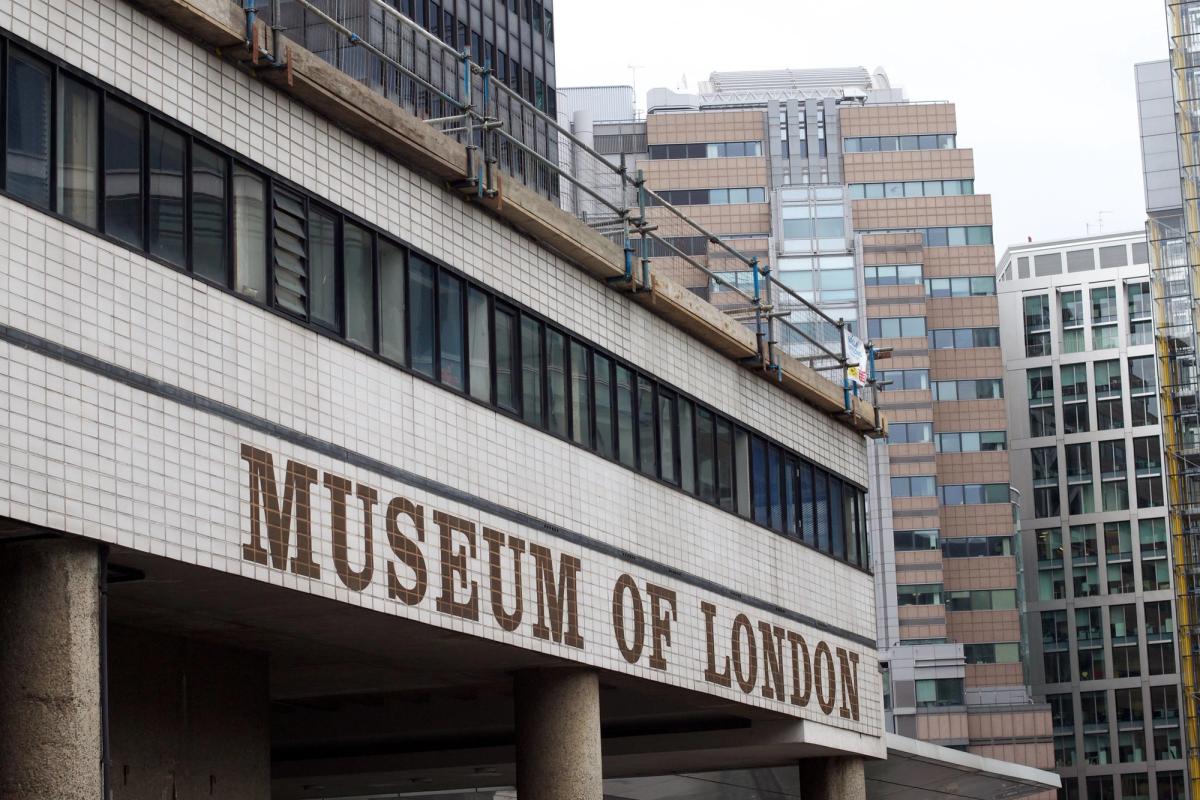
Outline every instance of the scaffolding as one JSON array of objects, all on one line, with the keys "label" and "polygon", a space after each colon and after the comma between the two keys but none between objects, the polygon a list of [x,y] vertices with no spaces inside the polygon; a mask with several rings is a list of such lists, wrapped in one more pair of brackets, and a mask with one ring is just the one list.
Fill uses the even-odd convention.
[{"label": "scaffolding", "polygon": [[1180,162],[1182,213],[1153,214],[1148,225],[1157,321],[1157,345],[1164,449],[1166,453],[1180,675],[1184,707],[1187,770],[1190,797],[1200,797],[1200,376],[1197,372],[1197,288],[1200,284],[1200,2],[1168,2],[1167,10]]},{"label": "scaffolding", "polygon": [[[625,250],[624,275],[613,280],[615,287],[630,292],[652,291],[652,272],[674,278],[753,331],[759,344],[759,364],[781,381],[780,356],[785,353],[803,362],[843,390],[847,411],[860,391],[873,391],[873,380],[862,387],[846,354],[858,345],[844,320],[832,318],[774,277],[767,259],[745,254],[696,222],[647,186],[640,170],[623,155],[607,158],[557,120],[547,86],[531,87],[498,58],[496,49],[460,26],[439,25],[440,37],[400,12],[397,0],[242,0],[246,15],[246,42],[254,63],[286,67],[286,48],[279,45],[279,36],[306,48],[464,146],[468,168],[453,188],[468,196],[501,198],[506,179],[523,183]],[[688,252],[678,244],[690,240],[703,240],[704,253]],[[709,267],[710,259],[721,264],[719,271]]]}]

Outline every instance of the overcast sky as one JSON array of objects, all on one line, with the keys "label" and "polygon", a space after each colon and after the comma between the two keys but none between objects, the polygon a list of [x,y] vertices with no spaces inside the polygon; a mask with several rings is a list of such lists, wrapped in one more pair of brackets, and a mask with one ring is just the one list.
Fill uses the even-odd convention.
[{"label": "overcast sky", "polygon": [[883,66],[894,85],[904,87],[910,100],[949,100],[957,103],[959,146],[975,150],[976,192],[992,194],[997,257],[1013,242],[1073,237],[1097,233],[1102,211],[1104,232],[1142,229],[1144,217],[1133,64],[1167,57],[1165,12],[1162,0],[824,0],[611,0],[601,3],[561,0],[555,5],[558,86],[632,84],[635,65],[639,107],[644,107],[646,89],[661,86],[692,89],[711,72],[796,67]]}]

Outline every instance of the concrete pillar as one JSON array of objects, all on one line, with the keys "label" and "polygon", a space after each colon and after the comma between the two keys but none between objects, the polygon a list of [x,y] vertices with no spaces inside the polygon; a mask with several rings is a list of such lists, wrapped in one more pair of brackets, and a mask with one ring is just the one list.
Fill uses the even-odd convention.
[{"label": "concrete pillar", "polygon": [[516,751],[517,794],[521,800],[603,800],[599,694],[597,673],[582,669],[523,670],[515,679]]},{"label": "concrete pillar", "polygon": [[270,710],[268,660],[265,655],[155,632],[112,626],[110,634],[110,664],[113,800],[212,800],[216,798],[270,800]]},{"label": "concrete pillar", "polygon": [[866,800],[865,778],[862,758],[855,757],[828,757],[806,759],[800,762],[800,776],[801,800]]},{"label": "concrete pillar", "polygon": [[99,595],[99,547],[94,543],[72,538],[48,538],[0,544],[0,796],[6,800],[95,800],[102,796]]}]

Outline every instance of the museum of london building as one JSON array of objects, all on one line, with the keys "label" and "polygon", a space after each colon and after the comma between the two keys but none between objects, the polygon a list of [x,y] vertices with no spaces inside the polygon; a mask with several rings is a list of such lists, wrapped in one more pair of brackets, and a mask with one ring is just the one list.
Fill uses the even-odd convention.
[{"label": "museum of london building", "polygon": [[[885,738],[865,512],[865,440],[881,423],[874,411],[795,358],[763,365],[755,334],[668,281],[621,282],[621,250],[515,179],[500,196],[464,198],[452,179],[464,149],[304,49],[279,37],[250,52],[244,9],[228,0],[17,0],[0,11],[0,365],[0,797],[405,797],[416,793],[533,798],[635,796],[647,775],[700,783],[699,773],[807,797],[867,797],[874,766],[939,756]],[[948,777],[968,767],[1000,785],[1045,789],[1042,774],[958,754],[938,766]]]}]

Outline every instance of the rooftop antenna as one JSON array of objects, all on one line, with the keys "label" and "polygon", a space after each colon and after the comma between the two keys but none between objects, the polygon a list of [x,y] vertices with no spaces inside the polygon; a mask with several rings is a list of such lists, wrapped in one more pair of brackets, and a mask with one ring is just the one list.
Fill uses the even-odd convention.
[{"label": "rooftop antenna", "polygon": [[638,97],[637,86],[637,70],[645,68],[645,65],[630,64],[626,67],[631,71],[632,79],[632,83],[634,91],[634,115],[636,119],[638,117],[637,110]]},{"label": "rooftop antenna", "polygon": [[[1104,223],[1104,216],[1113,213],[1111,210],[1103,210],[1098,212],[1095,225],[1097,235],[1103,233]],[[1092,229],[1093,225],[1090,223],[1085,223],[1088,236],[1092,235]]]}]

